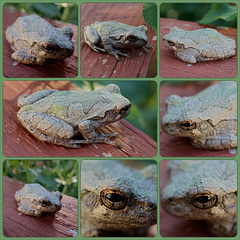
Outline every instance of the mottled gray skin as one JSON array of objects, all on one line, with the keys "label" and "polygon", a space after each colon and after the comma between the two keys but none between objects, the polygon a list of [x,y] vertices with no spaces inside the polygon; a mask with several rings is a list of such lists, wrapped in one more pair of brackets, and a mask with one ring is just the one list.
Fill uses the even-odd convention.
[{"label": "mottled gray skin", "polygon": [[199,62],[212,61],[216,60],[225,59],[235,55],[235,49],[236,47],[235,40],[227,37],[223,35],[215,30],[209,28],[191,31],[185,31],[175,26],[171,28],[169,33],[163,37],[163,42],[166,47],[174,51],[174,55],[182,61],[193,64]]},{"label": "mottled gray skin", "polygon": [[48,191],[43,187],[39,184],[25,184],[24,187],[19,190],[15,193],[15,198],[19,206],[18,211],[27,215],[31,216],[40,217],[46,213],[51,212],[49,213],[54,213],[60,210],[61,208],[61,201],[62,195],[59,191],[55,192],[50,192]]},{"label": "mottled gray skin", "polygon": [[237,148],[237,84],[234,82],[224,81],[219,83],[212,85],[196,95],[191,97],[181,97],[174,95],[169,96],[166,100],[166,106],[167,112],[163,117],[161,122],[162,128],[169,135],[181,137],[188,137],[191,139],[191,143],[194,147],[218,150]]},{"label": "mottled gray skin", "polygon": [[205,220],[208,224],[209,230],[213,235],[222,237],[227,236],[235,236],[237,233],[237,166],[236,161],[232,160],[170,160],[168,164],[170,178],[168,184],[163,190],[161,196],[162,207],[170,214],[180,218],[191,220]]},{"label": "mottled gray skin", "polygon": [[6,31],[6,38],[11,45],[11,47],[14,51],[12,57],[15,61],[20,62],[26,64],[36,64],[41,65],[45,63],[47,59],[63,59],[69,57],[73,54],[74,48],[73,44],[71,40],[73,35],[72,29],[68,27],[58,28],[53,27],[51,24],[37,15],[30,15],[28,16],[20,17],[16,20],[14,24],[8,27]]},{"label": "mottled gray skin", "polygon": [[[157,168],[156,164],[152,164],[147,167],[140,170],[126,166],[115,160],[90,160],[88,161],[83,161],[81,167],[81,234],[85,237],[110,236],[135,236],[143,234],[147,231],[147,227],[156,224],[157,220]],[[115,205],[113,204],[121,204],[121,201],[117,202],[109,201],[109,206],[105,206],[106,197],[101,194],[102,191],[115,191],[123,196],[125,203],[120,209],[113,209]]]},{"label": "mottled gray skin", "polygon": [[[94,91],[82,91],[78,90],[72,91],[44,90],[28,95],[21,95],[18,100],[18,106],[20,109],[17,114],[19,120],[27,130],[37,138],[42,141],[73,148],[81,148],[80,143],[102,143],[102,142],[116,146],[118,146],[116,142],[108,139],[107,137],[116,137],[118,133],[98,133],[97,129],[110,123],[115,122],[125,117],[130,113],[131,105],[128,99],[127,99],[121,95],[119,87],[113,84],[110,84],[103,88],[100,88]],[[79,136],[84,138],[83,140],[73,139]]]},{"label": "mottled gray skin", "polygon": [[105,22],[96,22],[90,26],[86,26],[84,29],[84,37],[85,41],[94,51],[99,52],[105,52],[116,57],[117,61],[121,60],[119,56],[120,55],[127,57],[131,57],[127,54],[122,53],[119,49],[130,49],[142,47],[145,54],[148,52],[147,48],[151,48],[153,47],[147,44],[148,40],[146,34],[148,30],[146,26],[142,25],[138,27],[128,25],[114,21],[109,21]]}]

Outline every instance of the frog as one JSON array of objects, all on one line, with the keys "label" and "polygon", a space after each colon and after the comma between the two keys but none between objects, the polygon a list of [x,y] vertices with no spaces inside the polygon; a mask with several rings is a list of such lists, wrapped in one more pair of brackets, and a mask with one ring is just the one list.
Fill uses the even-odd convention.
[{"label": "frog", "polygon": [[54,192],[50,192],[42,186],[40,184],[34,183],[29,183],[31,184],[26,184],[19,190],[15,193],[15,198],[18,204],[18,211],[26,215],[37,217],[41,217],[47,213],[55,213],[60,210],[62,205],[61,206],[62,193],[58,191]]},{"label": "frog", "polygon": [[237,235],[237,164],[235,160],[169,160],[168,165],[169,177],[169,181],[161,193],[161,200],[162,206],[166,212],[176,217],[188,220],[202,220],[206,221],[209,231],[213,236],[224,237],[231,237]]},{"label": "frog", "polygon": [[14,52],[11,56],[16,62],[25,64],[42,65],[46,63],[48,59],[64,59],[69,57],[73,54],[74,50],[74,46],[72,41],[73,31],[70,27],[56,28],[54,27],[48,22],[39,16],[37,15],[26,15],[18,18],[12,25],[7,28],[6,33],[6,38]]},{"label": "frog", "polygon": [[[114,160],[85,160],[81,162],[81,234],[83,237],[130,236],[145,236],[146,232],[157,222],[157,164],[152,162],[146,166],[141,168],[133,168],[134,160],[130,166],[122,161]],[[140,161],[135,161],[136,163]]]},{"label": "frog", "polygon": [[41,90],[28,95],[21,95],[18,99],[18,103],[17,104],[20,109],[17,113],[17,118],[26,129],[38,139],[44,142],[52,143],[57,145],[61,145],[65,147],[80,148],[81,144],[100,143],[104,143],[112,145],[116,147],[120,147],[116,142],[107,138],[117,137],[119,133],[100,133],[96,130],[102,127],[126,117],[130,112],[131,108],[131,104],[128,99],[121,95],[120,88],[114,84],[108,84],[107,86],[90,91],[75,90],[69,91],[59,91],[55,89]]},{"label": "frog", "polygon": [[101,53],[99,52],[107,53],[114,56],[119,62],[120,60],[119,54],[130,59],[130,55],[122,52],[118,49],[124,49],[142,48],[144,53],[148,53],[147,49],[151,49],[152,47],[151,45],[147,45],[148,40],[147,35],[148,29],[145,25],[137,26],[139,27],[132,26],[122,23],[115,21],[108,21],[104,22],[96,22],[84,28],[84,38],[85,42],[90,48],[96,52]]},{"label": "frog", "polygon": [[191,31],[186,31],[175,26],[171,28],[169,33],[163,37],[163,45],[172,50],[173,50],[175,56],[182,61],[190,64],[194,64],[198,62],[202,62],[218,60],[226,59],[235,55],[236,44],[234,39],[226,37],[226,36],[211,28],[200,29]]},{"label": "frog", "polygon": [[232,149],[237,147],[237,84],[233,81],[223,81],[214,84],[193,96],[187,97],[181,97],[177,95],[171,95],[167,98],[165,103],[166,109],[166,113],[161,120],[161,124],[163,131],[170,135],[180,137],[186,137],[190,138],[192,146],[197,148],[217,150]]}]

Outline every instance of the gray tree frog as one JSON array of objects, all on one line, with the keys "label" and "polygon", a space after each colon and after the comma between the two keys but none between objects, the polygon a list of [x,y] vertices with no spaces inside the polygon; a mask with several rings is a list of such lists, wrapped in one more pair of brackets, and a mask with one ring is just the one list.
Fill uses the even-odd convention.
[{"label": "gray tree frog", "polygon": [[161,123],[162,129],[169,135],[181,137],[188,137],[191,139],[191,143],[194,147],[218,150],[236,148],[237,146],[237,86],[236,82],[230,81],[223,81],[209,87],[196,95],[191,97],[181,97],[174,95],[169,96],[166,100],[166,113],[163,117]]},{"label": "gray tree frog", "polygon": [[105,52],[116,57],[117,61],[121,60],[119,56],[120,55],[127,57],[131,57],[127,54],[122,53],[119,49],[129,49],[142,47],[145,54],[148,52],[147,48],[151,48],[153,47],[147,44],[148,40],[146,34],[148,30],[146,26],[142,25],[138,27],[127,25],[119,22],[113,21],[109,21],[105,22],[96,22],[84,28],[84,37],[86,44],[88,44],[91,49],[97,52]]},{"label": "gray tree frog", "polygon": [[151,164],[144,168],[140,169],[135,169],[115,160],[86,160],[81,163],[81,233],[83,237],[116,236],[141,236],[147,231],[149,226],[156,224],[157,220],[157,168],[156,164]]},{"label": "gray tree frog", "polygon": [[196,30],[192,31],[185,31],[175,26],[171,28],[169,33],[163,37],[163,42],[166,47],[174,51],[174,55],[178,58],[184,62],[190,63],[195,64],[193,63],[201,62],[217,60],[228,58],[235,55],[235,49],[236,47],[235,40],[227,37],[213,29],[209,28]]},{"label": "gray tree frog", "polygon": [[237,163],[233,160],[171,160],[168,162],[169,174],[170,178],[168,183],[161,193],[161,200],[163,208],[170,214],[180,218],[191,220],[205,220],[208,224],[209,230],[213,235],[222,237],[227,236],[235,236],[237,233]]},{"label": "gray tree frog", "polygon": [[73,54],[74,48],[72,40],[73,33],[72,29],[68,27],[58,28],[53,27],[51,24],[37,15],[30,15],[28,16],[20,17],[16,20],[14,24],[8,27],[6,31],[6,38],[11,45],[11,47],[14,51],[12,57],[15,61],[20,62],[26,64],[38,64],[40,65],[45,63],[47,59],[63,59],[69,57]]},{"label": "gray tree frog", "polygon": [[[110,84],[103,88],[100,88],[94,91],[83,91],[79,90],[71,91],[45,90],[39,91],[29,95],[21,95],[18,100],[18,106],[20,109],[17,114],[19,120],[27,130],[37,138],[42,141],[73,148],[80,148],[80,143],[102,143],[102,142],[116,146],[119,146],[115,141],[111,141],[106,137],[116,137],[118,133],[98,133],[97,129],[108,124],[119,120],[127,116],[130,112],[131,104],[129,100],[121,95],[119,87],[114,84]],[[82,141],[76,138],[81,135],[84,139]]]},{"label": "gray tree frog", "polygon": [[39,184],[25,184],[24,187],[19,190],[15,193],[15,198],[19,206],[18,211],[27,215],[33,216],[40,217],[46,213],[51,212],[49,213],[54,213],[60,210],[61,208],[61,201],[62,195],[59,191],[55,192],[50,192],[43,187]]}]

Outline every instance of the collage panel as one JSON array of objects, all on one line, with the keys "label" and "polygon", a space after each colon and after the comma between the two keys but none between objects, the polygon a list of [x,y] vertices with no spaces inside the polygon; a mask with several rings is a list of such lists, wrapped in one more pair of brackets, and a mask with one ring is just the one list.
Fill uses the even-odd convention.
[{"label": "collage panel", "polygon": [[74,237],[78,235],[78,174],[78,162],[74,160],[5,160],[3,163],[2,181],[3,189],[3,198],[0,200],[3,204],[3,216],[2,220],[3,226],[3,232],[5,237]]},{"label": "collage panel", "polygon": [[160,140],[160,154],[164,157],[234,157],[237,153],[237,83],[234,81],[183,81],[177,80],[175,81],[162,81],[160,85],[160,117],[161,121]]},{"label": "collage panel", "polygon": [[[205,160],[163,160],[160,164],[160,190],[161,194],[160,217],[160,235],[163,237],[233,237],[237,235],[237,176],[238,163],[234,160]],[[171,221],[171,225],[167,224]]]},{"label": "collage panel", "polygon": [[[97,157],[154,157],[157,153],[157,133],[156,129],[157,121],[157,84],[153,81],[76,81],[72,82],[66,81],[5,81],[3,85],[3,154],[7,157]],[[135,95],[135,91],[138,91],[139,95]],[[126,117],[127,121],[122,119]]]},{"label": "collage panel", "polygon": [[144,78],[146,77],[151,78],[156,77],[157,73],[157,5],[154,3],[144,3],[127,2],[123,3],[81,3],[81,77],[86,78]]},{"label": "collage panel", "polygon": [[39,3],[32,2],[28,3],[8,3],[4,4],[2,12],[3,12],[3,73],[4,77],[9,78],[74,78],[78,76],[78,5],[74,3],[56,3],[52,2],[46,3]]},{"label": "collage panel", "polygon": [[83,160],[81,163],[81,237],[154,237],[157,233],[157,204],[158,200],[157,187],[157,163],[153,160]]},{"label": "collage panel", "polygon": [[178,3],[164,1],[160,6],[160,76],[164,78],[233,78],[237,77],[237,24],[238,8],[236,3],[217,3],[213,1],[200,3],[190,2],[192,3]]}]

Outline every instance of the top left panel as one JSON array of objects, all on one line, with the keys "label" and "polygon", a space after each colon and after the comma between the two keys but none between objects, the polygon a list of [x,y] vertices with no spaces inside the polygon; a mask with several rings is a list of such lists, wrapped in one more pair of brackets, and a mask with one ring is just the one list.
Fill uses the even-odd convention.
[{"label": "top left panel", "polygon": [[4,5],[3,10],[3,75],[8,78],[76,78],[78,74],[78,8],[77,4],[71,3],[34,3],[8,3]]}]

